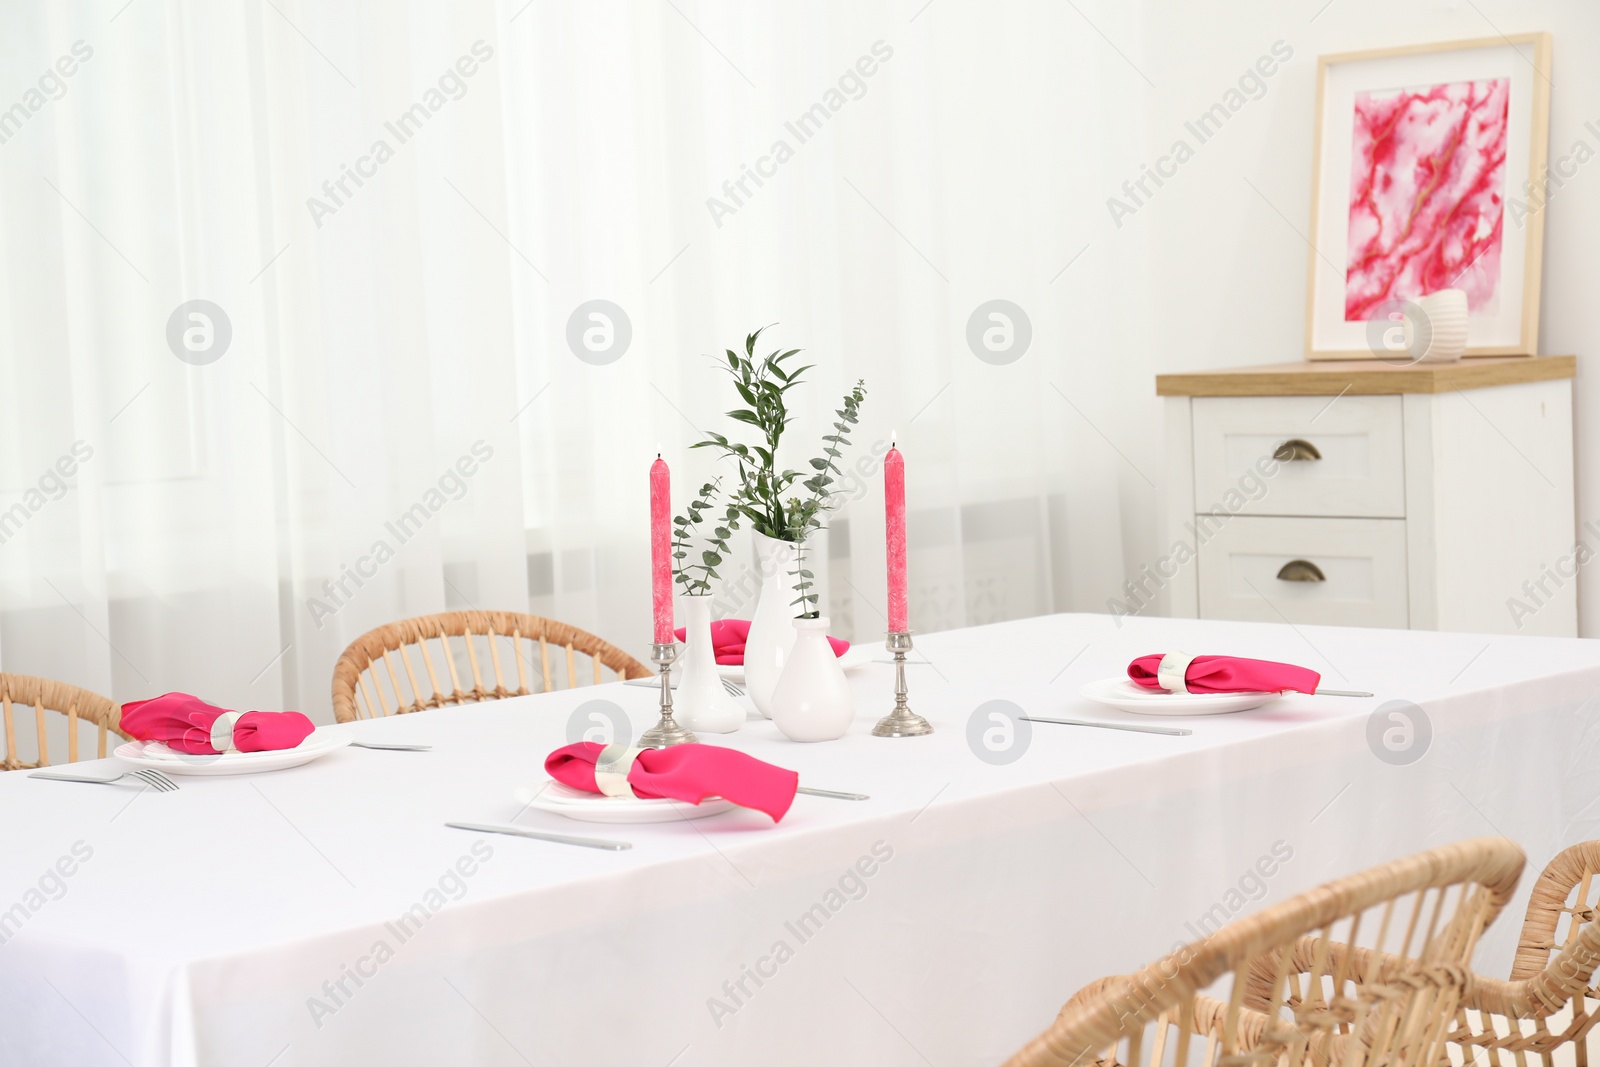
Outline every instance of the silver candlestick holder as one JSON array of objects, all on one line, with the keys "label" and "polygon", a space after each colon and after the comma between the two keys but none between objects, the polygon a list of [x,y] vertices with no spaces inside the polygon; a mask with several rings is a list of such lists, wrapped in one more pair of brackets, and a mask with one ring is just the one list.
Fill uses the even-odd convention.
[{"label": "silver candlestick holder", "polygon": [[676,643],[652,643],[652,660],[659,668],[661,685],[659,722],[639,737],[638,747],[658,749],[685,743],[697,743],[696,734],[674,720],[671,681],[671,667],[677,655]]},{"label": "silver candlestick holder", "polygon": [[906,656],[913,646],[910,632],[897,632],[887,632],[886,647],[893,654],[896,674],[895,695],[895,705],[893,711],[878,722],[872,732],[875,737],[909,737],[926,735],[934,731],[927,719],[910,711],[907,700],[908,690],[906,679]]}]

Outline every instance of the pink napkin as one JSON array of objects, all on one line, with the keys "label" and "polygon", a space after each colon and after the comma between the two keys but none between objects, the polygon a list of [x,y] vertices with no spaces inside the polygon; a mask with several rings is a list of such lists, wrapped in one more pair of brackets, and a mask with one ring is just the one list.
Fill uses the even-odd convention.
[{"label": "pink napkin", "polygon": [[[720,665],[742,666],[744,660],[744,649],[751,623],[747,620],[737,619],[713,620],[710,625],[715,661]],[[828,640],[836,656],[841,656],[851,647],[849,642],[829,636]],[[676,640],[685,641],[685,629],[675,630]]]},{"label": "pink napkin", "polygon": [[[229,710],[206,703],[190,694],[171,693],[123,705],[121,728],[137,740],[158,741],[176,751],[192,754],[218,754],[220,750],[212,745],[212,728],[215,721]],[[314,729],[312,722],[302,713],[250,711],[239,715],[232,729],[233,748],[243,752],[290,749],[298,746]]]},{"label": "pink napkin", "polygon": [[[1185,672],[1185,682],[1189,690],[1196,693],[1259,692],[1295,691],[1312,694],[1321,680],[1318,673],[1305,668],[1278,662],[1223,656],[1203,655],[1195,658]],[[1163,655],[1156,654],[1137,658],[1129,665],[1128,676],[1136,684],[1152,690],[1162,690],[1156,676]]]},{"label": "pink napkin", "polygon": [[[719,796],[741,806],[763,811],[778,822],[790,807],[798,786],[798,773],[761,761],[734,749],[691,743],[660,749],[647,749],[638,755],[628,775],[628,782],[637,796],[647,798],[670,798],[696,804],[710,796]],[[544,768],[553,778],[573,788],[599,794],[593,767],[603,746],[592,742],[580,742],[556,750],[547,757]]]}]

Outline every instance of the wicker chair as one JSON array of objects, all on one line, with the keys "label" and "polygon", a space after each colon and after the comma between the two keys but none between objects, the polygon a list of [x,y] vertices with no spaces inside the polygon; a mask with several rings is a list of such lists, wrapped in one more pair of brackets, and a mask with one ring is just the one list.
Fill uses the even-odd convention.
[{"label": "wicker chair", "polygon": [[[1480,934],[1511,898],[1524,863],[1522,851],[1504,838],[1484,838],[1435,849],[1332,882],[1233,923],[1134,974],[1100,981],[1068,1002],[1052,1026],[1007,1061],[1008,1067],[1239,1067],[1248,1063],[1281,1067],[1407,1067],[1434,1064],[1470,978],[1467,965]],[[1361,943],[1363,933],[1374,945],[1393,948],[1392,964],[1355,975],[1349,954],[1331,964],[1328,954],[1317,956],[1308,972],[1314,987],[1332,986],[1327,995],[1298,997],[1287,950],[1313,931],[1331,939],[1340,930],[1348,943]],[[1255,1011],[1243,1003],[1253,977],[1267,971],[1270,996]],[[1231,977],[1219,1000],[1200,992]]]},{"label": "wicker chair", "polygon": [[[47,712],[65,714],[68,726],[68,763],[79,760],[78,724],[80,719],[97,726],[97,758],[106,758],[108,735],[113,734],[125,740],[131,739],[120,727],[121,708],[110,699],[77,686],[47,678],[11,673],[0,673],[0,712],[3,716],[5,749],[0,771],[37,768],[50,765],[46,724]],[[33,708],[37,739],[38,761],[30,764],[21,762],[16,741],[15,704]]]},{"label": "wicker chair", "polygon": [[[592,663],[592,684],[602,684],[604,667],[621,679],[646,678],[652,673],[633,657],[590,633],[548,618],[509,612],[470,611],[445,613],[406,619],[371,630],[351,643],[336,663],[333,680],[333,707],[337,721],[343,722],[522,695],[535,691],[528,686],[535,648],[541,692],[552,690],[551,645],[564,650],[566,688],[581,685],[576,656],[583,653]],[[464,648],[472,687],[463,689],[457,647]],[[508,687],[505,659],[514,660],[517,688]],[[482,648],[493,670],[493,688],[485,684]],[[436,667],[430,644],[436,641],[441,652],[444,674]],[[410,653],[416,648],[422,674]]]},{"label": "wicker chair", "polygon": [[[1558,854],[1542,872],[1532,891],[1509,981],[1476,974],[1445,1036],[1447,1056],[1439,1061],[1457,1064],[1480,1063],[1508,1067],[1526,1067],[1533,1056],[1545,1067],[1588,1064],[1587,1039],[1600,1018],[1600,988],[1596,987],[1595,971],[1600,961],[1600,922],[1596,921],[1596,898],[1600,893],[1600,840],[1577,844]],[[1320,938],[1308,937],[1296,945],[1290,967],[1304,979],[1319,951],[1339,956],[1347,947],[1339,943],[1323,949]],[[1246,996],[1246,1005],[1265,1009],[1267,989],[1259,974]],[[1372,954],[1359,948],[1353,955],[1357,974],[1372,966]],[[1395,961],[1385,958],[1380,966],[1392,967]]]}]

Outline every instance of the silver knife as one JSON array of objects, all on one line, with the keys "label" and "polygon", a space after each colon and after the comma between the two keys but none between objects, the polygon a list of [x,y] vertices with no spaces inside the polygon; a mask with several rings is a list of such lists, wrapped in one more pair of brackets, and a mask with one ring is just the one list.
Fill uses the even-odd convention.
[{"label": "silver knife", "polygon": [[796,792],[804,794],[828,798],[855,801],[862,801],[871,800],[869,795],[826,790],[802,786],[797,788]]},{"label": "silver knife", "polygon": [[560,843],[611,851],[619,851],[631,849],[632,845],[628,842],[605,839],[563,835],[537,831],[509,825],[483,824],[459,822],[445,822],[447,827],[479,832],[494,833],[530,838],[549,842]]},{"label": "silver knife", "polygon": [[1025,721],[1088,727],[1176,736],[1187,736],[1192,734],[1191,730],[1184,728],[1175,728],[1094,721],[1021,716]]},{"label": "silver knife", "polygon": [[416,744],[390,743],[356,740],[351,740],[350,746],[375,750],[390,751],[431,751],[433,747],[431,744]]}]

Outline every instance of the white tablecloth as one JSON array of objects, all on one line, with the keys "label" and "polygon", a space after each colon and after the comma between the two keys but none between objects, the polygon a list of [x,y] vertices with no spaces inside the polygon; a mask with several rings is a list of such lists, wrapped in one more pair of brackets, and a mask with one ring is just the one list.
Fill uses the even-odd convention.
[{"label": "white tablecloth", "polygon": [[[1600,643],[1501,637],[1068,615],[920,637],[910,695],[938,732],[924,739],[872,739],[869,727],[891,705],[891,667],[873,664],[853,676],[859,719],[841,742],[788,744],[765,720],[715,740],[800,771],[803,783],[872,794],[863,804],[800,796],[780,826],[748,811],[670,825],[598,827],[529,811],[526,826],[628,839],[635,848],[617,854],[444,828],[445,820],[507,821],[520,809],[512,792],[542,778],[541,757],[564,741],[571,711],[592,698],[621,704],[638,731],[653,721],[653,693],[619,684],[349,726],[366,739],[431,741],[424,755],[347,749],[303,768],[242,778],[187,778],[173,795],[0,776],[0,1064],[245,1067],[376,1064],[793,1065],[995,1064],[1038,1030],[1084,981],[1144,964],[1201,928],[1352,870],[1453,839],[1504,832],[1529,850],[1530,874],[1563,845],[1600,834],[1600,733],[1589,704],[1600,685]],[[1032,715],[1123,718],[1077,696],[1082,683],[1121,673],[1132,656],[1175,648],[1291,660],[1323,671],[1326,686],[1375,691],[1373,700],[1291,695],[1257,712],[1182,720],[1193,736],[1171,737],[1036,724],[1015,762],[991,764],[969,747],[969,721],[981,704],[1004,699]],[[1432,732],[1414,763],[1368,740],[1371,712],[1393,699],[1419,706]],[[1521,900],[1486,940],[1479,965],[1505,974]]]}]

